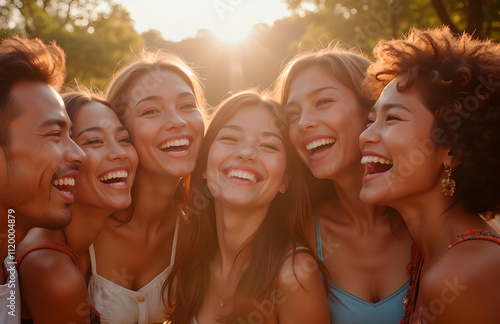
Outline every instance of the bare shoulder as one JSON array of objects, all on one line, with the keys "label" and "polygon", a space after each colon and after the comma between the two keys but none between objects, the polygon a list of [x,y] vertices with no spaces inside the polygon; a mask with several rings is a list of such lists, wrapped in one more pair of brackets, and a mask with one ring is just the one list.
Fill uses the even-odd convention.
[{"label": "bare shoulder", "polygon": [[500,317],[497,297],[500,292],[500,245],[492,242],[481,240],[474,240],[459,244],[448,251],[425,273],[420,282],[420,293],[424,306],[424,314],[430,321],[434,316],[440,322],[473,322],[477,320],[477,314],[481,314],[481,323],[496,323]]},{"label": "bare shoulder", "polygon": [[24,315],[29,315],[33,322],[41,324],[68,323],[74,323],[78,324],[88,323],[90,314],[89,305],[90,302],[85,280],[81,273],[69,256],[59,251],[46,249],[32,251],[26,255],[19,269],[19,278],[21,285],[21,293],[23,305],[22,310]]},{"label": "bare shoulder", "polygon": [[291,324],[300,323],[316,323],[329,324],[329,313],[326,290],[315,258],[309,252],[302,250],[297,250],[285,259],[280,269],[278,278],[275,303],[278,316],[279,323]]},{"label": "bare shoulder", "polygon": [[281,267],[279,276],[278,285],[284,287],[292,287],[301,286],[311,281],[316,281],[315,278],[321,278],[321,276],[317,262],[313,256],[309,252],[302,250],[297,250],[286,257]]},{"label": "bare shoulder", "polygon": [[30,290],[41,289],[44,291],[64,295],[71,294],[86,286],[85,280],[71,258],[67,255],[59,251],[48,249],[42,249],[30,252],[25,256],[18,270],[20,280],[24,286],[30,287]]}]

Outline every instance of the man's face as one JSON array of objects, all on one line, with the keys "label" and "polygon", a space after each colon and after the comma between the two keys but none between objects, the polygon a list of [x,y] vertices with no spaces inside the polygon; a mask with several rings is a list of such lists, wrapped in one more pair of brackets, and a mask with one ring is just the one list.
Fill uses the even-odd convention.
[{"label": "man's face", "polygon": [[70,191],[74,183],[78,167],[85,159],[85,154],[70,138],[71,122],[67,114],[60,96],[49,86],[40,82],[19,82],[13,86],[10,93],[16,107],[20,112],[19,116],[12,121],[9,126],[10,141],[5,149],[0,152],[0,205],[6,208],[11,208],[23,217],[16,218],[16,224],[26,227],[44,227],[54,229],[66,226],[71,219],[69,207],[74,199]]}]

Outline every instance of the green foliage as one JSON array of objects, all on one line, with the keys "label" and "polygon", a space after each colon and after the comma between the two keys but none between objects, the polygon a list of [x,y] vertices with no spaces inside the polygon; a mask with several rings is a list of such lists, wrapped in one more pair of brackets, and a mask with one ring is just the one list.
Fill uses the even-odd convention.
[{"label": "green foliage", "polygon": [[102,88],[105,82],[109,80],[118,62],[130,60],[133,52],[138,52],[144,42],[135,30],[130,15],[122,6],[113,4],[106,0],[46,0],[40,1],[27,0],[17,1],[13,0],[0,7],[0,12],[7,14],[1,16],[0,23],[2,36],[9,36],[15,34],[37,37],[47,42],[54,40],[62,47],[66,54],[67,62],[67,86],[76,83]]},{"label": "green foliage", "polygon": [[294,11],[299,16],[303,16],[309,24],[306,34],[300,39],[301,48],[311,48],[331,42],[340,40],[352,47],[357,46],[365,52],[369,53],[378,40],[397,37],[409,31],[412,27],[423,28],[434,26],[439,26],[449,20],[449,24],[453,31],[474,33],[476,37],[500,40],[500,0],[468,1],[442,0],[298,0],[286,0],[289,9]]}]

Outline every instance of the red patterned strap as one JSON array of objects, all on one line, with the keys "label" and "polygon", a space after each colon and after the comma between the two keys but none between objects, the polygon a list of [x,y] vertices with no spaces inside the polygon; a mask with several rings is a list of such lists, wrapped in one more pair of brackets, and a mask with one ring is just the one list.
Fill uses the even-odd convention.
[{"label": "red patterned strap", "polygon": [[467,231],[461,234],[460,234],[451,241],[450,242],[446,250],[441,253],[441,256],[453,247],[463,242],[471,240],[486,240],[494,242],[500,245],[500,236],[497,235],[489,231],[485,231],[478,229],[472,229],[474,230]]}]

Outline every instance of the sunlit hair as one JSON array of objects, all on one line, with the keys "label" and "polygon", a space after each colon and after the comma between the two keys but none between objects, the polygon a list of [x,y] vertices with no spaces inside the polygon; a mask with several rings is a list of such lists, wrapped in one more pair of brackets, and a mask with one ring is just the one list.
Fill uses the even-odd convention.
[{"label": "sunlit hair", "polygon": [[73,124],[75,120],[77,114],[81,107],[85,104],[96,102],[101,104],[112,109],[111,104],[103,99],[103,95],[97,92],[93,92],[89,89],[81,87],[79,89],[62,94],[61,96],[63,100],[69,117]]},{"label": "sunlit hair", "polygon": [[128,111],[129,105],[134,96],[139,96],[154,82],[160,82],[152,77],[150,80],[143,80],[143,84],[136,84],[137,80],[147,75],[152,75],[157,72],[170,72],[175,74],[185,81],[192,90],[201,113],[205,115],[206,102],[202,85],[198,76],[186,63],[182,58],[172,53],[166,53],[159,51],[151,51],[143,50],[137,58],[131,63],[122,68],[112,79],[105,92],[105,97],[111,104],[121,121],[123,121]]},{"label": "sunlit hair", "polygon": [[[106,99],[110,104],[123,124],[127,113],[131,110],[129,106],[132,99],[150,86],[152,82],[159,82],[153,78],[154,73],[159,72],[170,72],[175,74],[186,82],[193,92],[198,107],[205,120],[207,103],[206,102],[202,85],[198,76],[186,63],[183,59],[172,53],[166,53],[159,51],[151,51],[143,50],[135,60],[121,69],[112,79],[105,92]],[[186,205],[187,190],[189,186],[190,177],[189,175],[182,178],[178,185],[174,198],[174,202],[179,205]],[[150,80],[143,79],[144,84],[136,84],[137,80],[147,75],[152,76]],[[129,220],[132,214],[134,203],[128,208]],[[184,214],[186,212],[179,209],[180,213]],[[135,190],[132,188],[133,195],[135,196]]]},{"label": "sunlit hair", "polygon": [[[215,219],[214,199],[208,192],[207,182],[202,176],[206,168],[210,149],[219,131],[237,111],[246,107],[263,107],[273,114],[283,136],[287,158],[286,173],[292,176],[287,191],[283,194],[277,194],[271,204],[268,214],[258,229],[243,246],[236,257],[237,259],[244,250],[250,251],[251,258],[249,264],[238,283],[235,293],[233,312],[226,318],[220,318],[222,322],[235,323],[239,317],[245,318],[264,301],[274,302],[273,291],[276,287],[279,270],[291,244],[309,247],[304,238],[302,222],[310,215],[311,209],[302,171],[290,145],[285,121],[282,109],[278,103],[254,91],[246,91],[233,95],[222,102],[213,115],[204,140],[197,165],[192,175],[188,210],[190,222],[186,239],[179,249],[176,260],[164,288],[168,287],[168,297],[165,302],[168,312],[168,317],[173,324],[190,323],[194,315],[200,310],[207,292],[210,275],[210,261],[214,257],[218,247]],[[200,205],[200,200],[207,203]]]},{"label": "sunlit hair", "polygon": [[[285,65],[275,83],[274,92],[274,96],[285,106],[289,98],[291,84],[299,74],[311,67],[316,66],[322,67],[328,73],[346,87],[352,90],[362,107],[366,108],[366,113],[372,107],[375,101],[366,95],[362,88],[362,83],[365,77],[367,68],[369,67],[371,62],[361,54],[356,52],[344,49],[337,45],[332,47],[323,48],[311,51],[300,52]],[[314,177],[306,166],[304,166],[308,185],[312,196],[313,204],[315,207],[330,199],[334,193],[333,183],[327,179],[321,180]],[[366,123],[363,119],[359,123]]]},{"label": "sunlit hair", "polygon": [[342,84],[352,90],[362,105],[368,109],[372,107],[375,101],[366,95],[362,88],[362,82],[365,77],[366,71],[371,62],[361,54],[356,52],[343,49],[339,46],[323,48],[318,50],[301,52],[291,59],[282,70],[275,83],[275,96],[282,105],[286,105],[288,99],[291,84],[298,75],[307,69],[313,66],[319,66],[324,68],[328,73]]},{"label": "sunlit hair", "polygon": [[374,51],[377,61],[369,68],[365,88],[371,92],[373,98],[377,98],[386,85],[399,76],[404,77],[397,85],[397,91],[403,92],[414,86],[422,101],[435,117],[435,130],[439,130],[441,135],[434,139],[435,143],[451,147],[451,154],[460,164],[452,176],[457,183],[454,199],[464,205],[470,212],[483,214],[486,218],[491,218],[500,211],[500,126],[500,45],[487,41],[476,40],[468,35],[454,36],[446,26],[438,29],[420,30],[414,29],[403,39],[379,42]]},{"label": "sunlit hair", "polygon": [[22,81],[41,82],[49,85],[56,90],[59,90],[65,78],[65,55],[59,46],[54,43],[48,45],[37,39],[28,39],[24,37],[15,36],[9,39],[4,39],[0,47],[0,147],[7,148],[10,142],[9,135],[9,128],[11,121],[22,113],[15,103],[10,93],[13,86],[17,83]]}]

